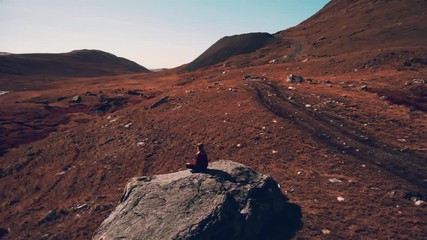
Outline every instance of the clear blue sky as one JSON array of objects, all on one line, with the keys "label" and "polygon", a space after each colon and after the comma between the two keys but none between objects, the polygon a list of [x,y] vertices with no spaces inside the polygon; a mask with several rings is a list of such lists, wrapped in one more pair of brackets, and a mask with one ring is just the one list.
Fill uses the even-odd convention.
[{"label": "clear blue sky", "polygon": [[265,32],[274,33],[296,25],[314,14],[326,4],[329,0],[66,0],[0,0],[0,52],[23,53],[48,53],[67,52],[78,49],[100,49],[131,60],[149,68],[174,67],[191,61],[219,39],[226,36],[250,32]]}]

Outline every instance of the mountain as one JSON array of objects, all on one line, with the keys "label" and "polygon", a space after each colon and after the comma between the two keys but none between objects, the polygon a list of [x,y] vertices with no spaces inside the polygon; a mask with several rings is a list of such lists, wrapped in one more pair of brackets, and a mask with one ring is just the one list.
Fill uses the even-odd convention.
[{"label": "mountain", "polygon": [[[427,27],[425,23],[427,19],[427,1],[415,0],[402,1],[398,0],[332,0],[320,11],[297,26],[281,31],[273,35],[263,34],[245,34],[221,39],[207,50],[199,57],[186,66],[185,70],[194,70],[223,62],[239,67],[267,64],[272,61],[276,63],[303,60],[309,58],[322,58],[343,55],[350,57],[349,53],[355,54],[345,64],[344,71],[358,67],[370,61],[382,62],[387,61],[386,65],[398,60],[400,64],[405,61],[415,58],[426,59]],[[270,44],[274,38],[276,44]]]},{"label": "mountain", "polygon": [[326,54],[339,54],[360,51],[375,50],[396,47],[413,47],[426,46],[427,38],[427,26],[425,22],[427,18],[427,1],[415,0],[409,0],[405,1],[397,0],[332,0],[322,9],[310,18],[293,28],[279,32],[275,36],[283,39],[300,37],[304,39],[301,43],[305,47],[304,52],[317,55]]},{"label": "mountain", "polygon": [[131,61],[100,50],[76,50],[68,53],[50,54],[43,53],[31,54],[18,54],[0,55],[0,75],[30,76],[36,76],[73,77],[86,77],[110,75],[131,73],[150,72],[149,70]]},{"label": "mountain", "polygon": [[270,34],[266,33],[249,33],[245,34],[224,37],[219,40],[214,44],[210,47],[197,58],[186,66],[185,66],[183,70],[190,71],[196,70],[202,68],[214,65],[223,61],[233,56],[252,52],[256,50],[272,43],[276,40],[274,36]]}]

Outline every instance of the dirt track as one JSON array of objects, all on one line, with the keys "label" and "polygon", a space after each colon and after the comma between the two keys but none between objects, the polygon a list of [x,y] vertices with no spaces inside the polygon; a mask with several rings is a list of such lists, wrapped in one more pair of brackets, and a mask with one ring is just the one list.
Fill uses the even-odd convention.
[{"label": "dirt track", "polygon": [[262,105],[278,116],[288,121],[290,121],[302,131],[310,135],[317,140],[330,148],[351,156],[363,162],[369,162],[424,189],[427,187],[425,179],[427,179],[427,164],[424,158],[415,154],[408,152],[402,152],[379,142],[371,136],[366,136],[349,123],[335,117],[332,114],[313,110],[312,108],[308,108],[300,103],[297,98],[292,98],[286,95],[283,89],[275,83],[266,81],[254,80],[248,80],[249,85],[255,92],[257,98]]}]

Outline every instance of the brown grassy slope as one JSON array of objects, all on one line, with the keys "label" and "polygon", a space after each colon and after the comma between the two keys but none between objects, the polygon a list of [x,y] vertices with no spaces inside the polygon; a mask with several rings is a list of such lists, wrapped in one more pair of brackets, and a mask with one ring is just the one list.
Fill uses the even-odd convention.
[{"label": "brown grassy slope", "polygon": [[[400,16],[403,24],[418,24],[400,14],[412,6],[417,13],[426,8],[418,1],[388,1],[394,10],[390,13],[384,1],[333,1],[326,7],[338,6],[324,13],[329,20],[319,25],[314,24],[317,18],[304,23],[313,23],[313,28],[301,29],[302,25],[284,32],[284,45],[272,45],[249,54],[231,57],[229,67],[216,66],[188,73],[176,74],[172,71],[109,77],[72,79],[56,83],[48,89],[24,92],[14,92],[1,96],[0,134],[10,134],[18,140],[27,134],[39,131],[44,134],[42,139],[7,149],[6,153],[0,157],[0,228],[11,229],[4,239],[88,239],[117,203],[128,179],[136,175],[149,175],[176,171],[183,168],[186,161],[193,160],[196,142],[204,142],[211,161],[229,159],[246,164],[263,173],[272,175],[280,184],[284,193],[294,202],[302,207],[304,227],[298,234],[298,239],[426,239],[426,205],[415,205],[413,198],[426,201],[425,161],[427,154],[427,114],[409,104],[397,104],[382,95],[404,96],[412,91],[421,96],[425,85],[417,83],[405,86],[406,81],[427,76],[427,66],[414,60],[410,66],[404,65],[407,60],[416,57],[425,58],[425,47],[421,41],[400,45],[408,40],[392,40],[397,44],[374,51],[386,38],[370,37],[366,34],[366,50],[360,50],[359,41],[345,39],[336,28],[335,14],[352,29],[356,21],[346,19],[338,7],[363,6],[367,10],[363,17],[369,17],[371,13],[382,20],[381,12]],[[126,102],[103,113],[88,111],[90,107],[98,104],[105,98],[127,98]],[[319,45],[319,52],[315,56],[312,43],[318,39],[317,32],[337,41],[335,50],[332,44]],[[285,81],[289,73],[300,74],[314,83],[290,84]],[[249,74],[266,76],[269,80],[258,83],[242,81],[242,77]],[[397,37],[390,29],[372,26],[359,34],[378,31]],[[166,95],[171,101],[149,110],[151,104]],[[69,101],[76,93],[83,96],[79,109]],[[52,221],[40,222],[54,208],[58,216]],[[276,57],[280,63],[267,65],[268,61]],[[373,60],[381,54],[385,54],[381,63]],[[142,96],[129,94],[129,90],[140,92]],[[321,56],[329,51],[336,51],[333,55]],[[425,99],[412,98],[419,104]],[[45,101],[53,108],[45,109]],[[360,88],[367,84],[367,92]],[[387,93],[378,90],[387,89]],[[416,35],[423,36],[420,31]]]},{"label": "brown grassy slope", "polygon": [[183,70],[191,71],[210,66],[221,62],[233,56],[252,52],[256,50],[272,43],[277,40],[271,34],[265,33],[247,33],[249,34],[244,34],[225,37],[219,40],[209,48],[193,61],[185,66]]},{"label": "brown grassy slope", "polygon": [[[330,229],[332,238],[378,238],[384,236],[391,238],[422,238],[425,233],[425,207],[414,205],[413,201],[404,197],[408,194],[426,194],[425,189],[389,171],[387,158],[365,158],[370,151],[369,142],[373,140],[390,152],[402,151],[406,154],[426,157],[427,143],[421,140],[426,134],[426,114],[419,111],[411,111],[405,106],[393,105],[374,94],[359,90],[364,78],[378,79],[377,73],[400,84],[400,78],[408,71],[339,75],[328,84],[307,84],[295,85],[284,82],[285,69],[299,66],[290,63],[241,69],[232,69],[225,76],[220,69],[203,70],[187,75],[146,75],[99,79],[102,83],[87,78],[88,87],[82,89],[80,84],[72,81],[62,82],[56,89],[4,95],[5,104],[16,110],[20,104],[13,102],[17,99],[28,104],[27,115],[43,108],[32,100],[54,99],[67,93],[71,96],[87,91],[112,97],[125,97],[130,100],[121,107],[106,113],[96,113],[83,111],[66,114],[68,122],[59,126],[44,139],[10,149],[1,158],[1,217],[0,227],[11,229],[6,239],[22,239],[47,237],[53,239],[87,239],[116,204],[128,179],[136,175],[149,175],[176,171],[183,168],[185,163],[193,159],[195,142],[204,142],[211,160],[230,159],[246,164],[277,179],[285,193],[303,209],[304,228],[298,235],[302,238],[322,237],[322,229]],[[263,105],[254,87],[240,79],[247,73],[260,75],[264,72],[278,86],[283,94],[298,106],[286,115],[277,115]],[[280,107],[284,103],[277,93],[267,88],[262,96]],[[341,136],[341,131],[350,133],[358,138],[369,137],[368,145]],[[308,69],[301,72],[318,82],[331,77],[326,75],[316,75]],[[151,104],[167,94],[171,101],[149,110]],[[39,222],[54,208],[58,214],[53,221]],[[70,108],[73,104],[66,101],[51,102],[60,109]],[[151,99],[128,94],[128,90],[139,90],[142,94],[156,96]],[[95,96],[83,96],[83,105],[88,106],[96,102]],[[313,122],[313,115],[332,120],[325,128],[325,123]],[[332,178],[339,178],[342,183],[329,183]],[[409,176],[415,176],[411,170],[404,166]],[[339,196],[345,197],[344,203],[336,201]],[[327,141],[317,138],[317,134],[323,134]],[[356,148],[364,157],[359,160]],[[49,122],[41,119],[40,127]]]},{"label": "brown grassy slope", "polygon": [[[395,62],[403,63],[414,58],[426,58],[427,27],[425,23],[427,19],[427,2],[418,0],[399,1],[401,0],[356,1],[334,0],[313,16],[297,26],[274,34],[275,37],[282,39],[278,44],[268,46],[250,54],[232,57],[229,61],[237,66],[242,66],[266,64],[271,60],[275,59],[281,62],[298,60],[328,58],[332,64],[338,61],[344,62],[340,70],[348,71],[362,67],[366,64],[379,64],[387,62],[383,65],[390,66],[392,62],[395,68]],[[355,59],[346,59],[350,54],[356,54]]]},{"label": "brown grassy slope", "polygon": [[37,76],[72,77],[83,77],[130,73],[145,72],[149,72],[149,70],[129,60],[114,55],[109,53],[97,50],[78,50],[67,53],[55,54],[20,54],[0,55],[0,76],[16,75],[21,76]]}]

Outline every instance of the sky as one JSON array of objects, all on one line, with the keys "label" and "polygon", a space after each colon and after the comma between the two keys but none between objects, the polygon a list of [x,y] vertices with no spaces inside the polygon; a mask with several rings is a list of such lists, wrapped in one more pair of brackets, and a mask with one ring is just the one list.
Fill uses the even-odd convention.
[{"label": "sky", "polygon": [[0,52],[19,53],[60,53],[80,49],[99,49],[134,61],[143,66],[151,69],[175,67],[192,61],[213,44],[222,37],[251,32],[263,32],[274,33],[295,26],[317,12],[326,4],[329,0],[0,0]]}]

